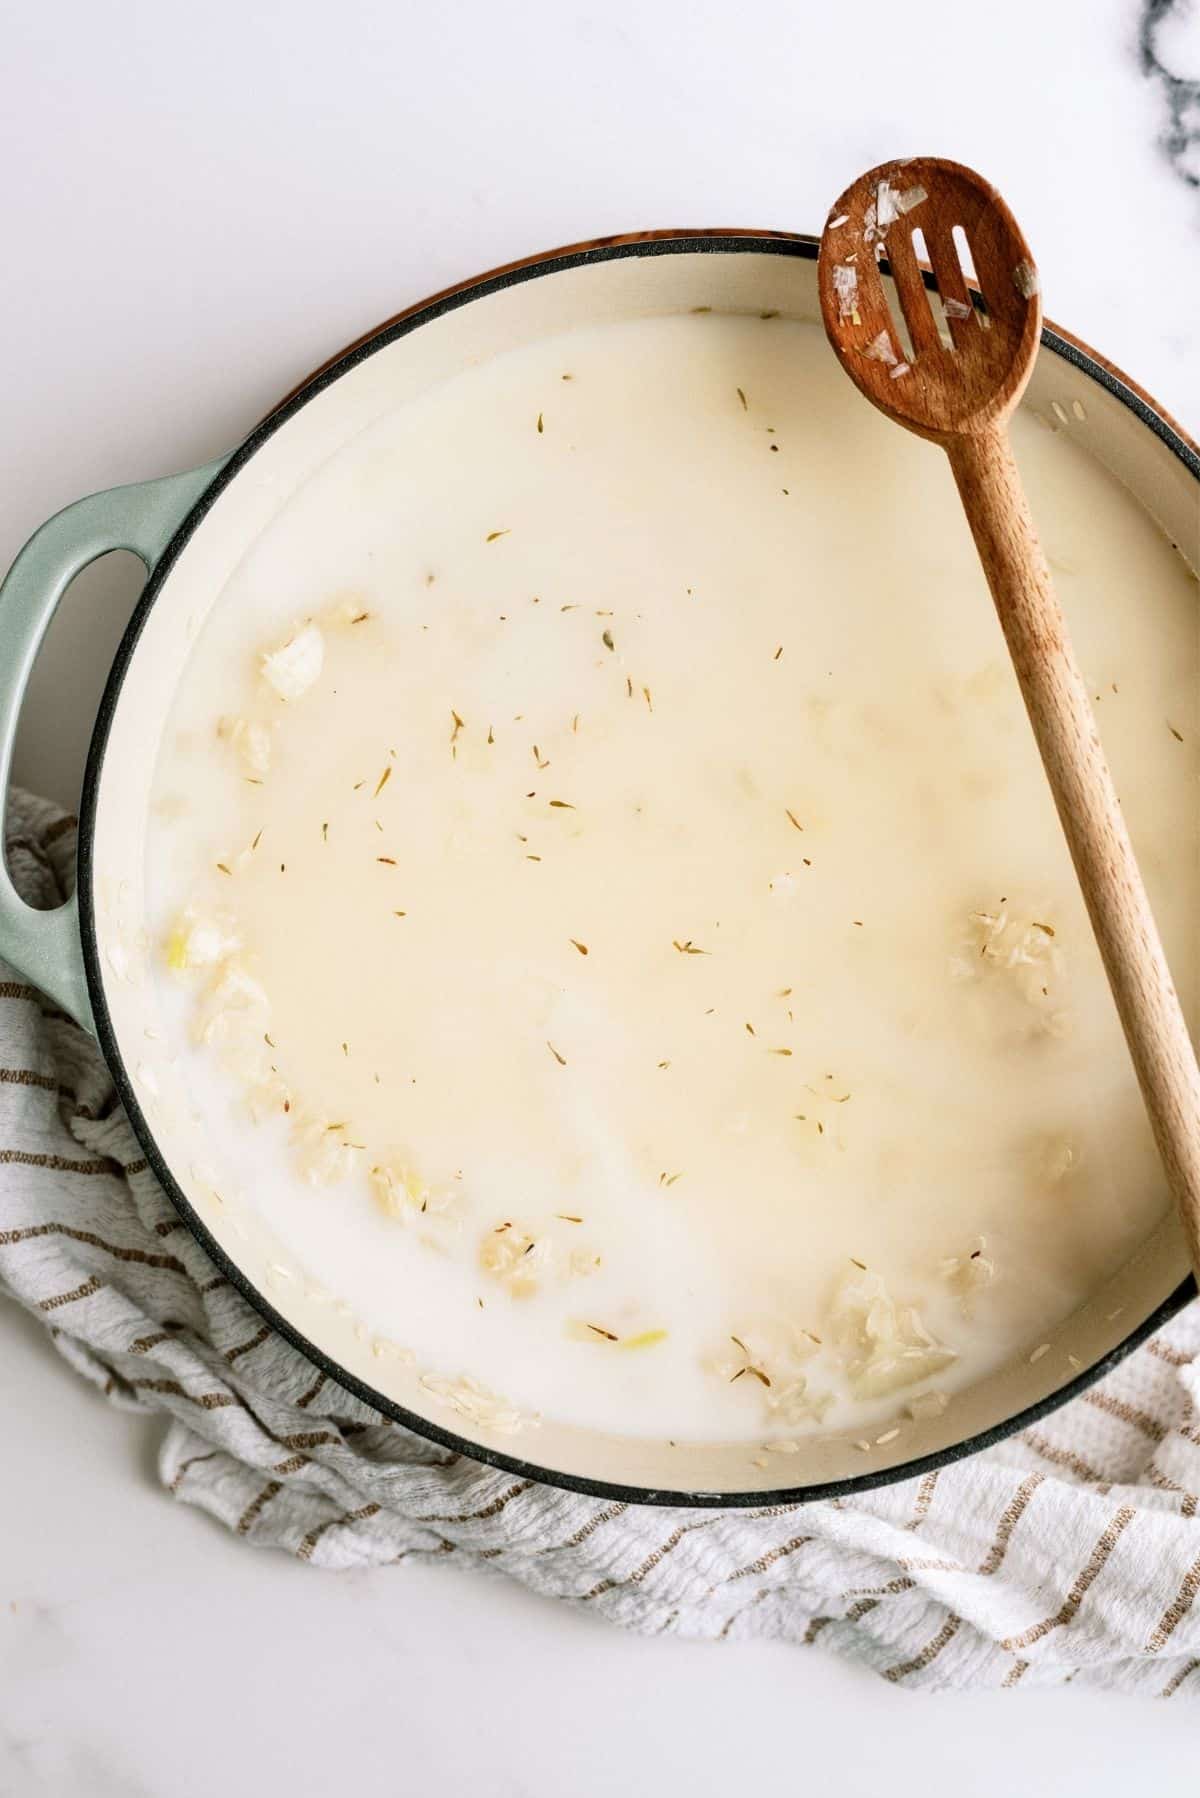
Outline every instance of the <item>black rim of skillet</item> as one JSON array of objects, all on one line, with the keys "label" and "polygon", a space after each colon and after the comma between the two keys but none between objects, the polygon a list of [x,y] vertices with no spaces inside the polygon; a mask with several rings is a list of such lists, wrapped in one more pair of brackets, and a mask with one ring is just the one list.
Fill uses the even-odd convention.
[{"label": "black rim of skillet", "polygon": [[[819,1484],[736,1491],[651,1489],[567,1474],[480,1444],[413,1413],[347,1372],[283,1318],[216,1241],[175,1180],[143,1114],[117,1042],[105,996],[93,900],[93,844],[98,787],[114,713],[146,618],[183,548],[216,500],[263,444],[313,397],[379,350],[446,313],[508,287],[563,270],[628,257],[679,254],[772,254],[814,260],[820,244],[815,237],[681,232],[676,235],[602,243],[551,254],[454,289],[377,331],[316,374],[251,432],[182,521],[150,577],[119,646],[101,701],[87,759],[80,809],[77,878],[82,947],[98,1038],[123,1106],[152,1169],[186,1225],[228,1281],[268,1323],[329,1378],[363,1402],[419,1436],[463,1456],[532,1481],[627,1504],[697,1508],[753,1508],[771,1504],[799,1504],[867,1491],[925,1474],[994,1445],[1039,1420],[1089,1388],[1176,1314],[1197,1292],[1191,1274],[1106,1356],[1042,1399],[999,1424],[937,1452],[884,1469]],[[1047,326],[1042,333],[1042,346],[1082,371],[1128,407],[1200,481],[1200,458],[1161,415],[1111,370]]]}]

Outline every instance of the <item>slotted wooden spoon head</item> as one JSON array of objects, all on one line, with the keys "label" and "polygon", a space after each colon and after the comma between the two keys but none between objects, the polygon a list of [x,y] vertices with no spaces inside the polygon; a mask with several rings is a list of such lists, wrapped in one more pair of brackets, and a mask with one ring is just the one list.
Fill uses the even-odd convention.
[{"label": "slotted wooden spoon head", "polygon": [[[888,416],[923,436],[942,443],[1001,421],[1015,408],[1031,371],[1040,335],[1041,309],[1036,269],[1022,233],[1007,205],[987,181],[963,165],[942,159],[918,157],[879,166],[857,179],[836,201],[823,232],[818,265],[820,301],[827,334],[841,362],[862,392]],[[909,353],[890,309],[880,262],[886,257],[912,348]],[[921,232],[935,287],[928,288],[912,237]],[[976,274],[970,283],[959,252],[964,239]]]}]

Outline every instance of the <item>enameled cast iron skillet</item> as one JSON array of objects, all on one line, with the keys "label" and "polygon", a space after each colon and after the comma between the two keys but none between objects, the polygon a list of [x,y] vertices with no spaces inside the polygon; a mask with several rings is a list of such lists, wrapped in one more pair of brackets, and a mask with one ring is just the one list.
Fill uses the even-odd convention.
[{"label": "enameled cast iron skillet", "polygon": [[[375,1358],[344,1317],[314,1301],[304,1278],[285,1274],[287,1255],[243,1198],[216,1195],[204,1174],[202,1136],[171,1068],[145,1033],[156,1012],[144,945],[144,838],[156,751],[190,645],[245,551],[309,474],[373,418],[476,361],[563,329],[699,307],[818,320],[814,238],[736,231],[676,231],[602,240],[531,259],[452,289],[388,322],[327,364],[275,409],[234,452],[196,471],[84,498],[44,524],[20,554],[0,592],[0,785],[6,783],[19,707],[40,640],[68,583],[90,561],[117,547],[134,551],[150,576],[112,667],[92,740],[81,805],[77,897],[55,913],[37,913],[23,905],[0,870],[0,953],[97,1036],[152,1169],[219,1268],[268,1321],[333,1378],[395,1420],[455,1450],[532,1478],[632,1502],[732,1506],[833,1496],[918,1474],[994,1442],[1083,1390],[1180,1307],[1194,1291],[1173,1217],[1061,1333],[1084,1370],[1060,1384],[1065,1352],[1011,1365],[955,1399],[942,1418],[917,1423],[868,1462],[846,1439],[817,1437],[762,1470],[744,1444],[683,1445],[607,1436],[550,1423],[514,1439],[472,1425],[453,1430],[411,1368]],[[1195,567],[1200,564],[1200,451],[1136,385],[1067,333],[1047,325],[1026,404],[1115,473]]]}]

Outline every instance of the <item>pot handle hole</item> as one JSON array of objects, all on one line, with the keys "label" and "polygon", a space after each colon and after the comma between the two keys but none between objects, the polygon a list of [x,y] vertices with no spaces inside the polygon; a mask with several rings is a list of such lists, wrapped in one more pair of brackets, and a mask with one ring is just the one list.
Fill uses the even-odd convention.
[{"label": "pot handle hole", "polygon": [[[6,801],[14,740],[25,691],[43,636],[66,589],[83,568],[114,549],[132,551],[152,574],[179,525],[229,459],[224,456],[198,470],[93,494],[70,505],[41,525],[18,554],[0,589],[0,819]],[[56,910],[42,911],[28,906],[13,887],[4,856],[0,853],[0,957],[92,1032],[94,1025],[82,948],[76,895]]]}]

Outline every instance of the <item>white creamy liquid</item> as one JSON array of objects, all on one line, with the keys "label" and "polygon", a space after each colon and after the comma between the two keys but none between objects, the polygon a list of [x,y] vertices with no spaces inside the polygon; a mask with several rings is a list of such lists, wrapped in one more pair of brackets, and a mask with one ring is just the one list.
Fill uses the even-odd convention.
[{"label": "white creamy liquid", "polygon": [[[161,974],[172,1045],[215,1118],[211,1157],[291,1247],[295,1263],[438,1377],[470,1376],[523,1411],[632,1434],[747,1441],[898,1416],[916,1393],[952,1393],[1010,1356],[1025,1355],[1133,1252],[1163,1213],[1165,1192],[1125,1049],[1000,634],[943,456],[877,417],[838,370],[816,326],[714,315],[658,318],[578,332],[496,358],[378,421],[297,493],[221,595],[187,668],[157,774],[149,875],[150,917],[177,961],[188,959],[186,914],[222,924],[233,968],[259,984],[230,1030],[215,964]],[[1013,435],[1181,994],[1196,1012],[1198,595],[1189,571],[1127,494],[1062,436],[1021,415]],[[911,1351],[898,1370],[836,1295],[857,1261],[882,1278]],[[260,672],[261,658],[314,618],[324,654],[315,684],[283,701]],[[269,766],[245,729],[231,742],[229,719],[268,727]]]}]

